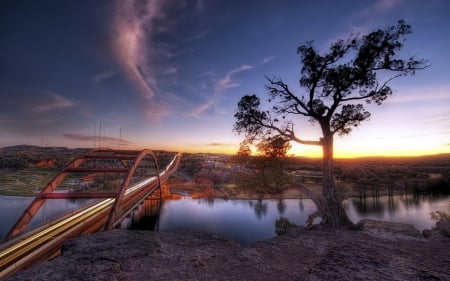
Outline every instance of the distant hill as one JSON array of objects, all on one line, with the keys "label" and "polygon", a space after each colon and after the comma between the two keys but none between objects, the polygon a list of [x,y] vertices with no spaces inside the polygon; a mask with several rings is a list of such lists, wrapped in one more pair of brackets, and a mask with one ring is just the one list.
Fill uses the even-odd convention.
[{"label": "distant hill", "polygon": [[63,167],[73,159],[89,151],[89,149],[79,148],[71,149],[64,147],[44,147],[28,145],[19,145],[0,148],[0,168],[14,168],[12,169],[24,168],[36,165],[43,162],[51,162],[57,166],[55,167]]}]

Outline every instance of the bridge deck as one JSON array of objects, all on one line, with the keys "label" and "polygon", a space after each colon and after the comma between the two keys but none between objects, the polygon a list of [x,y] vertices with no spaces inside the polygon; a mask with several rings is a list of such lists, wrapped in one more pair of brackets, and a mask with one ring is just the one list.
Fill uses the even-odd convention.
[{"label": "bridge deck", "polygon": [[[181,154],[177,154],[165,169],[152,177],[147,178],[130,185],[131,179],[139,163],[145,156],[152,155],[157,171],[159,170],[153,153],[149,150],[139,151],[114,151],[101,149],[91,152],[74,160],[41,191],[10,232],[9,240],[0,246],[0,279],[40,261],[46,260],[58,250],[66,240],[84,233],[89,233],[104,229],[108,230],[113,228],[144,200],[158,191],[161,197],[161,182],[166,180],[179,166]],[[65,177],[68,171],[87,171],[77,167],[86,159],[93,159],[96,153],[103,153],[101,158],[106,157],[120,156],[121,160],[131,158],[130,154],[135,153],[134,162],[128,169],[123,184],[117,193],[53,193],[57,185],[62,182],[61,178]],[[36,230],[19,235],[46,199],[61,199],[63,198],[96,198],[103,199],[94,202],[74,212],[55,220]],[[90,172],[100,170],[97,168],[92,168]],[[106,168],[107,171],[118,170]],[[104,153],[109,153],[105,157]],[[123,169],[119,169],[121,173]]]}]

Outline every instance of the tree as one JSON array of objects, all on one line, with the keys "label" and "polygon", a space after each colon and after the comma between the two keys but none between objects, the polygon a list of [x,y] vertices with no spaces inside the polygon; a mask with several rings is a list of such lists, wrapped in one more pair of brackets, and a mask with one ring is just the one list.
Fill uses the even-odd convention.
[{"label": "tree", "polygon": [[[238,103],[238,110],[234,116],[236,121],[232,130],[239,134],[245,133],[245,140],[250,143],[257,142],[276,135],[301,144],[321,146],[323,154],[322,168],[323,172],[322,192],[319,196],[305,187],[301,186],[303,192],[313,200],[317,207],[317,212],[311,215],[308,221],[311,224],[315,216],[320,216],[323,224],[333,227],[342,226],[353,226],[342,205],[343,199],[334,182],[333,141],[335,134],[343,136],[348,134],[363,121],[368,120],[370,115],[362,103],[381,105],[392,93],[389,83],[398,77],[412,75],[418,70],[428,66],[424,60],[418,60],[414,57],[400,58],[398,52],[402,49],[405,36],[411,33],[411,27],[401,20],[394,26],[374,31],[364,36],[352,35],[346,40],[338,40],[332,44],[328,52],[322,55],[315,50],[311,41],[298,48],[302,65],[300,79],[300,87],[305,91],[298,96],[279,77],[267,77],[268,103],[274,105],[268,110],[260,110],[260,99],[255,95],[244,95]],[[318,140],[306,140],[297,136],[294,130],[294,124],[288,117],[294,115],[305,116],[312,123],[319,124],[323,136]]]},{"label": "tree", "polygon": [[285,137],[280,135],[276,135],[276,136],[269,137],[264,139],[259,142],[257,147],[259,151],[263,153],[265,156],[274,158],[278,158],[285,157],[288,151],[291,147],[291,145],[289,141],[290,140]]},{"label": "tree", "polygon": [[287,139],[280,136],[274,136],[274,137],[263,139],[258,145],[258,149],[264,156],[250,156],[251,152],[248,142],[242,142],[236,156],[232,159],[236,164],[241,165],[246,168],[244,170],[235,172],[237,185],[240,189],[261,195],[261,197],[265,194],[279,194],[282,190],[290,181],[290,177],[284,172],[283,165],[283,159],[290,147],[290,143]]},{"label": "tree", "polygon": [[251,155],[251,151],[250,147],[247,143],[243,142],[240,145],[239,149],[237,153],[237,156],[240,157],[247,157]]}]

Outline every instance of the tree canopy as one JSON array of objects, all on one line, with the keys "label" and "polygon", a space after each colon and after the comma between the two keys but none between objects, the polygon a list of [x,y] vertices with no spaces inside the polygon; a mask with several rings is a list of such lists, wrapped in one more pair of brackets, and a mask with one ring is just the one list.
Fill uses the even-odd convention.
[{"label": "tree canopy", "polygon": [[[306,144],[321,145],[320,141],[306,141],[298,138],[293,130],[292,121],[288,118],[290,114],[305,116],[313,123],[324,123],[331,134],[347,135],[363,121],[368,119],[370,115],[361,102],[380,105],[393,93],[389,84],[392,80],[401,76],[412,75],[417,70],[426,67],[426,62],[411,56],[406,59],[398,58],[397,52],[402,49],[405,35],[411,33],[411,27],[403,21],[399,21],[398,25],[390,27],[384,30],[376,30],[364,36],[352,35],[346,40],[336,40],[325,55],[321,55],[314,49],[312,40],[299,47],[297,51],[301,58],[302,66],[301,70],[300,85],[305,91],[299,95],[295,94],[279,77],[265,77],[270,82],[266,85],[269,95],[268,101],[273,104],[272,109],[264,111],[260,109],[260,99],[255,95],[246,95],[238,102],[238,110],[235,114],[236,121],[233,130],[238,133],[245,133],[246,139],[252,142],[271,134],[277,134],[287,137],[291,140]],[[385,78],[382,82],[377,77],[382,74]]]},{"label": "tree canopy", "polygon": [[279,135],[271,137],[262,140],[259,142],[257,147],[259,151],[263,153],[264,156],[275,158],[278,157],[285,157],[291,146],[289,139]]},{"label": "tree canopy", "polygon": [[[245,135],[245,141],[249,143],[261,142],[278,137],[301,144],[321,146],[323,151],[323,175],[321,196],[315,196],[309,189],[304,192],[311,196],[318,208],[318,214],[324,223],[333,226],[351,224],[341,205],[342,198],[335,188],[333,158],[333,135],[346,135],[370,117],[370,113],[366,110],[364,103],[381,105],[393,92],[389,84],[392,80],[403,76],[414,75],[415,71],[427,67],[427,63],[423,60],[410,56],[405,58],[399,57],[407,34],[411,34],[411,27],[401,19],[396,25],[374,31],[364,36],[351,35],[345,40],[340,39],[333,43],[326,53],[321,54],[314,48],[312,40],[297,49],[302,64],[299,81],[302,91],[298,94],[293,92],[281,78],[275,76],[267,77],[268,102],[272,107],[265,110],[260,108],[261,104],[259,97],[253,94],[243,96],[238,103],[238,109],[234,116],[236,120],[233,129],[236,133]],[[307,117],[311,123],[319,123],[323,136],[317,140],[305,140],[296,134],[291,116]]]}]

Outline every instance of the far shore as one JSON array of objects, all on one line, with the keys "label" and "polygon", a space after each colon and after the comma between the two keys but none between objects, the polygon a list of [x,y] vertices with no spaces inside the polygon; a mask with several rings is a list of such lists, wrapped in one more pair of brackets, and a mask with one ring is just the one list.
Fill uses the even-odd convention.
[{"label": "far shore", "polygon": [[[242,190],[236,191],[223,188],[214,188],[213,192],[205,192],[204,188],[192,182],[185,182],[181,184],[179,183],[171,184],[169,183],[171,194],[164,196],[164,199],[173,200],[180,199],[184,197],[188,197],[192,199],[201,199],[206,198],[250,200],[267,199],[309,199],[299,189],[292,186],[284,189],[281,193],[275,194],[263,194]],[[4,189],[0,188],[0,195],[10,196],[34,197],[41,191],[31,192],[29,190],[19,187],[12,189],[13,188]],[[359,192],[357,189],[350,187],[341,187],[341,191],[343,192],[344,198],[359,198],[360,196]],[[373,196],[371,188],[366,191],[366,198],[369,198],[383,196],[389,196],[388,190],[380,189],[377,196]],[[307,187],[314,191],[317,195],[321,193],[321,186],[317,184],[307,184]],[[405,192],[395,189],[392,195],[401,195]]]},{"label": "far shore", "polygon": [[[283,190],[283,192],[278,194],[261,194],[243,191],[233,192],[229,192],[222,188],[215,188],[213,194],[208,194],[200,187],[192,183],[179,184],[169,185],[172,193],[170,196],[166,196],[165,199],[169,199],[173,200],[180,199],[184,197],[188,197],[192,199],[203,199],[207,198],[214,199],[225,199],[248,200],[270,199],[274,200],[287,199],[308,199],[308,197],[302,193],[300,189],[293,187],[289,187]],[[346,187],[341,189],[344,194],[344,198],[360,198],[359,191]],[[321,186],[317,184],[312,185],[308,184],[307,186],[317,194],[321,194]],[[389,196],[389,191],[381,189],[377,195],[377,197],[382,196]],[[366,198],[372,198],[373,196],[371,190],[367,190],[366,194]],[[405,193],[395,189],[392,195],[401,195]]]}]

